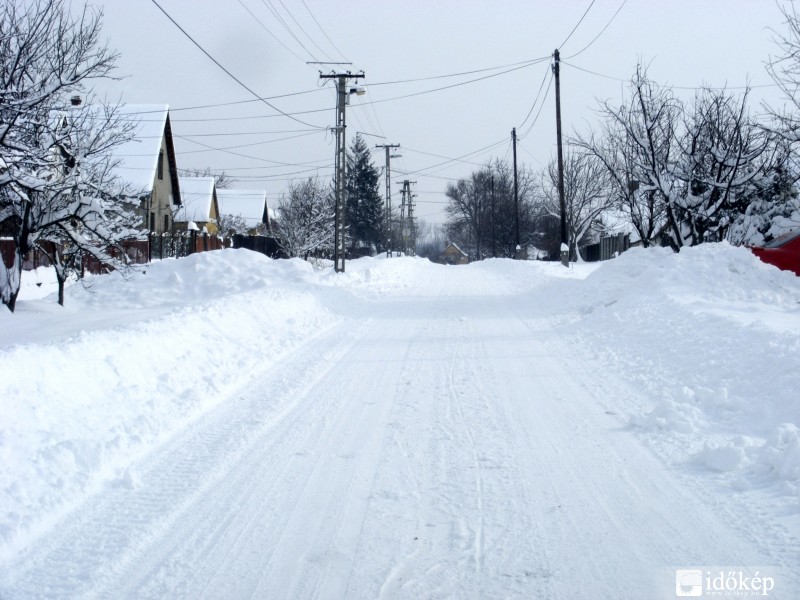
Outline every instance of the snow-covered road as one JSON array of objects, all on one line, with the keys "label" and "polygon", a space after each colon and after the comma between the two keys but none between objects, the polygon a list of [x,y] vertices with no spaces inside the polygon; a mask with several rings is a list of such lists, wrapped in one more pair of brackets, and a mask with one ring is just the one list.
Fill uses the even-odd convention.
[{"label": "snow-covered road", "polygon": [[[675,598],[675,569],[714,565],[771,568],[789,599],[797,591],[798,577],[787,569],[800,555],[797,534],[729,495],[714,494],[708,483],[664,460],[629,427],[620,407],[644,402],[642,392],[564,339],[569,317],[536,307],[535,297],[546,292],[544,279],[526,294],[499,269],[414,266],[408,281],[365,280],[362,286],[334,283],[326,294],[340,319],[265,368],[240,373],[236,391],[126,471],[126,476],[103,487],[15,559],[7,562],[0,583],[0,598],[299,598]],[[377,269],[371,276],[402,277],[404,273]]]}]

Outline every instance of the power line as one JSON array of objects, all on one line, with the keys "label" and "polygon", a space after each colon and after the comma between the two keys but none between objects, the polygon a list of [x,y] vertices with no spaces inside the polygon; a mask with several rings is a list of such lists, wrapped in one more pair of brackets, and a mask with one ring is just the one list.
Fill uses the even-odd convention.
[{"label": "power line", "polygon": [[[286,116],[304,125],[321,130],[326,128],[316,126],[294,118],[293,115],[299,115],[328,112],[330,108],[313,109],[302,111],[287,112],[281,111],[267,102],[265,98],[256,95],[256,100],[266,103],[280,113],[279,115],[263,115],[236,117],[201,118],[187,119],[171,119],[176,122],[203,122],[260,119]],[[445,90],[482,81],[510,73],[533,65],[540,61],[523,63],[519,66],[497,73],[449,85],[385,99],[363,102],[353,105],[365,107],[370,105],[395,101]],[[252,90],[245,88],[253,94]],[[140,121],[148,121],[144,119]]]},{"label": "power line", "polygon": [[398,96],[391,98],[360,103],[361,106],[388,102],[427,94],[454,88],[473,83],[482,81],[510,73],[530,66],[537,63],[525,63],[525,64],[497,73],[449,85],[404,95]]},{"label": "power line", "polygon": [[304,166],[310,164],[314,164],[314,162],[323,162],[321,161],[316,161],[309,163],[288,163],[266,159],[260,157],[252,156],[232,151],[230,149],[214,147],[195,140],[185,140],[191,143],[201,146],[210,150],[218,151],[237,156],[253,160],[270,163],[275,165],[284,166]]},{"label": "power line", "polygon": [[548,82],[548,85],[545,91],[539,110],[531,124],[525,132],[519,136],[519,140],[523,139],[530,133],[537,122],[542,111],[551,86],[554,79],[552,72],[551,71],[551,76]]},{"label": "power line", "polygon": [[523,67],[528,66],[549,60],[550,56],[546,56],[538,58],[502,65],[454,73],[431,76],[401,80],[390,81],[384,82],[370,83],[370,87],[408,83],[456,77],[460,76],[469,75],[513,67]]},{"label": "power line", "polygon": [[333,42],[322,27],[306,3],[305,0],[301,0],[302,3],[311,17],[314,22],[334,49],[338,52],[341,57],[346,61],[348,60],[344,55]]},{"label": "power line", "polygon": [[278,21],[289,34],[303,49],[312,59],[314,61],[318,61],[318,59],[294,33],[286,22],[269,0],[261,0],[262,4],[273,14]]},{"label": "power line", "polygon": [[[180,137],[184,138],[207,137],[238,136],[263,135],[312,132],[313,133],[320,133],[319,129],[307,129],[303,130],[283,130],[261,131],[248,131],[213,133],[189,134],[184,134]],[[164,136],[157,135],[155,136],[137,136],[137,139],[160,139]],[[290,138],[281,138],[285,140]],[[281,140],[273,140],[277,142]]]},{"label": "power line", "polygon": [[[756,85],[734,86],[683,86],[666,84],[664,87],[675,89],[692,91],[695,90],[740,90],[775,87],[779,84],[764,84]],[[586,69],[565,61],[561,59],[561,63],[583,72],[607,79],[625,83],[629,82],[630,80],[609,75]]]},{"label": "power line", "polygon": [[435,157],[437,158],[450,160],[478,166],[483,166],[482,164],[470,161],[464,160],[454,159],[450,157],[418,150],[404,146],[402,150],[405,150],[424,155]]},{"label": "power line", "polygon": [[244,4],[242,0],[238,0],[239,4],[244,8],[259,25],[274,39],[289,52],[299,60],[303,61],[305,60],[301,57],[290,48],[267,27],[248,7]]},{"label": "power line", "polygon": [[[318,92],[323,88],[315,88],[315,89],[269,96],[262,96],[252,99],[200,105],[185,107],[180,107],[174,108],[170,106],[168,111],[173,112],[204,109],[247,104],[269,100],[278,99],[308,94]],[[163,112],[159,110],[137,112],[137,114],[149,114]]]},{"label": "power line", "polygon": [[525,148],[525,146],[520,143],[518,138],[518,147],[521,149],[540,165],[546,168],[546,165],[529,151]]},{"label": "power line", "polygon": [[[260,100],[265,104],[277,112],[297,122],[309,127],[315,127],[315,126],[294,117],[289,114],[284,112],[264,99],[235,76],[219,62],[209,53],[187,32],[158,4],[157,0],[151,0],[162,13],[204,54],[232,79],[256,98]],[[320,130],[325,128],[318,127]]]},{"label": "power line", "polygon": [[465,158],[485,151],[508,141],[504,138],[500,140],[477,150],[470,152],[458,157],[449,159],[441,163],[436,164],[417,170],[404,173],[406,175],[413,175],[422,173],[423,171],[427,171],[454,162],[458,162]]},{"label": "power line", "polygon": [[327,58],[330,62],[331,58],[316,42],[306,31],[283,1],[284,0],[278,0],[281,6],[284,10],[294,22],[300,30],[323,55],[326,59]]},{"label": "power line", "polygon": [[580,25],[592,7],[596,0],[592,0],[591,2],[581,17],[567,37],[562,43],[559,48],[563,47],[568,41]]},{"label": "power line", "polygon": [[[217,148],[209,148],[204,150],[184,151],[180,154],[189,154],[213,151],[217,150],[222,151],[269,144],[304,137],[320,133],[316,131],[314,132],[306,133],[270,140]],[[174,137],[193,143],[199,143],[186,136],[178,135],[174,135]],[[141,156],[149,156],[149,154],[145,154]]]},{"label": "power line", "polygon": [[[205,109],[246,104],[315,93],[330,88],[322,87],[317,87],[313,89],[268,96],[259,96],[252,99],[175,108],[169,107],[171,112]],[[469,71],[411,79],[375,83],[371,83],[369,87],[426,81],[460,76],[496,70],[503,68],[519,66],[520,68],[548,60],[550,56],[505,65]],[[137,114],[157,113],[162,111],[143,111]],[[448,88],[434,88],[436,89],[422,92],[435,91]],[[289,114],[308,114],[301,112],[288,113]],[[482,80],[479,78],[465,83]],[[311,113],[320,111],[307,111]]]},{"label": "power line", "polygon": [[581,54],[591,46],[598,40],[615,19],[627,2],[629,0],[623,0],[616,12],[614,14],[602,30],[583,48],[571,56],[567,57],[567,59],[571,59]]},{"label": "power line", "polygon": [[525,124],[531,115],[538,101],[546,79],[548,74],[550,71],[549,64],[547,69],[546,69],[536,96],[528,113],[523,121],[518,128],[521,129]]}]

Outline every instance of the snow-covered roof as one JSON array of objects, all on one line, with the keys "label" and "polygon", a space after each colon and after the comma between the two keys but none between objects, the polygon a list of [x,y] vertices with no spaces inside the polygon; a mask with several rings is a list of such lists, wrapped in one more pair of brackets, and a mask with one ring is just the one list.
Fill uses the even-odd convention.
[{"label": "snow-covered roof", "polygon": [[152,104],[141,105],[130,104],[119,107],[118,113],[121,117],[134,123],[135,127],[132,139],[114,148],[112,152],[112,159],[121,161],[114,171],[136,191],[140,190],[147,191],[151,189],[155,176],[158,162],[158,158],[165,130],[168,113],[168,105],[162,104]]},{"label": "snow-covered roof", "polygon": [[176,220],[182,222],[187,222],[192,221],[205,223],[210,219],[214,190],[214,185],[215,181],[213,177],[179,177],[179,183],[181,191],[182,206],[176,216]]},{"label": "snow-covered roof", "polygon": [[465,256],[469,255],[461,249],[458,245],[450,241],[444,251],[448,251],[446,250],[451,247],[458,251],[460,253]]},{"label": "snow-covered roof", "polygon": [[267,208],[266,190],[248,189],[217,189],[217,196],[218,204],[221,215],[230,215],[243,217],[246,221],[249,227],[254,227],[263,222],[265,209]]}]

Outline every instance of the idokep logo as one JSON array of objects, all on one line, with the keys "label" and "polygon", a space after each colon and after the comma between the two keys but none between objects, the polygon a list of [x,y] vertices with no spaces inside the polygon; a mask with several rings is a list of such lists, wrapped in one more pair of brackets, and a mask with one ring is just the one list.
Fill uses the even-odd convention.
[{"label": "idokep logo", "polygon": [[[768,596],[775,587],[775,577],[761,573],[761,569],[734,569],[714,567],[699,569],[679,569],[675,571],[675,597],[707,597],[740,596]],[[773,576],[773,569],[768,569]]]},{"label": "idokep logo", "polygon": [[703,594],[703,571],[699,569],[676,570],[676,596],[681,597],[701,597]]}]

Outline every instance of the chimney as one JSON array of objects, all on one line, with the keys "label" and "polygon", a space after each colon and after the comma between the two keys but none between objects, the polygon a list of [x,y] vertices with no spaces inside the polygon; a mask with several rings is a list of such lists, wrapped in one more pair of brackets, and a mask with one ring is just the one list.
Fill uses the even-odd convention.
[{"label": "chimney", "polygon": [[73,96],[72,96],[70,101],[72,106],[80,106],[82,102],[82,100],[81,96],[77,95]]}]

